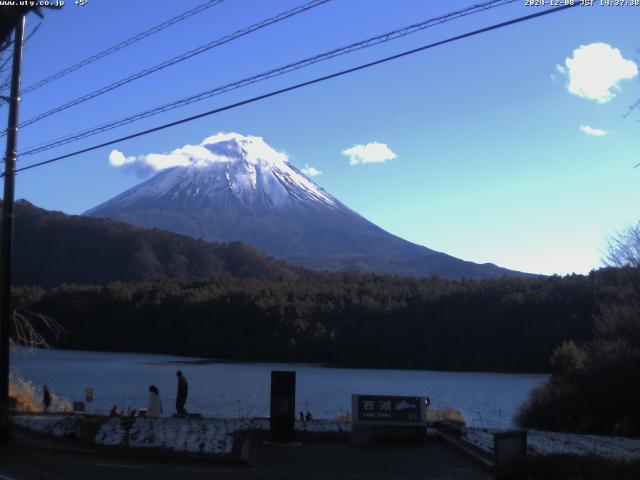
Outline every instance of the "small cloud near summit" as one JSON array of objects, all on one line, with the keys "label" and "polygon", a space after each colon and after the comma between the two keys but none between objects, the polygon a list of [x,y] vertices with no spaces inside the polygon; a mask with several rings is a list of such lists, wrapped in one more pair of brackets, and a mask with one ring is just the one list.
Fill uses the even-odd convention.
[{"label": "small cloud near summit", "polygon": [[126,157],[123,153],[116,149],[114,149],[110,152],[109,159],[109,164],[114,167],[120,167],[135,162],[136,158],[132,156]]},{"label": "small cloud near summit", "polygon": [[246,136],[236,133],[219,133],[206,138],[198,145],[185,145],[166,153],[152,153],[136,156],[126,156],[123,152],[113,149],[109,156],[109,164],[114,167],[132,170],[142,177],[162,170],[174,167],[202,167],[214,163],[232,162],[240,158],[254,164],[258,162],[277,163],[289,162],[287,155],[276,150],[266,143],[262,137],[252,136]]},{"label": "small cloud near summit", "polygon": [[398,156],[384,143],[373,142],[366,144],[357,144],[350,148],[343,150],[342,154],[348,157],[350,161],[350,165],[373,163],[383,163],[389,160],[395,159]]},{"label": "small cloud near summit", "polygon": [[301,168],[300,171],[309,177],[314,177],[322,174],[322,171],[321,171],[314,167],[307,164],[305,164],[305,167]]}]

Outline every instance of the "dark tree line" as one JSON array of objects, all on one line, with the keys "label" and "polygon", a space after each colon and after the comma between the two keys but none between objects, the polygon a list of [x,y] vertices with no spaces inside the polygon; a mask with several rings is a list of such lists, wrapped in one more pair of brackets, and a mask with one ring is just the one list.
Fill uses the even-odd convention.
[{"label": "dark tree line", "polygon": [[16,290],[18,304],[58,320],[69,333],[57,346],[68,348],[169,353],[239,360],[258,360],[320,362],[347,366],[530,372],[550,370],[549,360],[554,350],[568,340],[583,342],[594,339],[593,318],[604,315],[606,306],[626,304],[634,297],[640,277],[639,269],[604,269],[585,276],[450,281],[436,277],[421,280],[357,274],[322,274],[291,280],[239,279],[220,277],[205,281],[161,280],[136,283],[117,282],[104,285],[64,285],[52,288],[23,287]]}]

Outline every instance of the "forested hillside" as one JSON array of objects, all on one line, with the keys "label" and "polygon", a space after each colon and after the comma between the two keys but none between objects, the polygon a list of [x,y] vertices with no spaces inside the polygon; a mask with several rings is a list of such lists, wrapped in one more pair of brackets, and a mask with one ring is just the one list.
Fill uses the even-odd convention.
[{"label": "forested hillside", "polygon": [[138,281],[167,278],[207,279],[212,276],[228,275],[239,278],[285,279],[292,280],[304,274],[304,270],[267,257],[250,247],[237,242],[226,244],[207,242],[160,230],[146,230],[111,220],[68,215],[38,208],[25,201],[17,201],[16,206],[14,236],[14,283],[18,285],[41,285],[50,286],[65,283],[85,283],[100,284],[119,280],[126,281]]},{"label": "forested hillside", "polygon": [[291,281],[221,278],[201,282],[168,280],[137,283],[114,283],[104,286],[63,286],[51,289],[23,288],[16,290],[18,304],[53,317],[66,327],[67,336],[57,345],[68,348],[170,353],[242,360],[313,361],[349,366],[508,371],[548,371],[552,351],[566,340],[585,341],[593,338],[593,319],[608,305],[627,301],[640,277],[639,269],[604,269],[585,276],[454,281],[437,278],[419,280],[385,276],[346,274],[329,274]]}]

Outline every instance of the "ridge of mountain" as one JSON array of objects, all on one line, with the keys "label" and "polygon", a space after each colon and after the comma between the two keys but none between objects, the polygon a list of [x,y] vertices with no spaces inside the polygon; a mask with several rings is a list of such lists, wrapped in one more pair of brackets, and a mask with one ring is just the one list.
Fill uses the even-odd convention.
[{"label": "ridge of mountain", "polygon": [[147,230],[114,220],[71,215],[42,209],[24,200],[17,200],[15,207],[14,248],[13,256],[14,260],[13,280],[16,285],[32,285],[51,286],[65,283],[102,284],[114,281],[139,281],[167,278],[182,278],[192,280],[204,280],[217,276],[228,276],[244,279],[248,278],[292,281],[309,274],[301,268],[288,265],[281,261],[271,258],[240,242],[224,244],[196,240],[186,236],[156,229]]},{"label": "ridge of mountain", "polygon": [[220,242],[241,241],[272,257],[310,269],[332,271],[352,271],[420,277],[437,274],[449,278],[490,278],[505,275],[524,276],[528,274],[499,267],[491,263],[480,264],[460,259],[405,240],[384,230],[349,208],[316,184],[288,161],[286,155],[273,149],[262,138],[228,133],[211,136],[198,146],[186,146],[171,153],[168,157],[175,157],[179,162],[162,169],[154,176],[109,200],[85,212],[87,216],[111,218],[145,228],[158,228],[206,240]]}]

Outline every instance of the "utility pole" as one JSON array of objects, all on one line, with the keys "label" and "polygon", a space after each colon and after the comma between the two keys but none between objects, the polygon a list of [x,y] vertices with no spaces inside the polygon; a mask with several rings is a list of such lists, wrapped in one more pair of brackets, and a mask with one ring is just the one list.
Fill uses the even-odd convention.
[{"label": "utility pole", "polygon": [[0,447],[9,447],[9,363],[10,359],[9,350],[9,330],[11,325],[12,313],[11,293],[13,220],[14,212],[14,197],[19,101],[21,68],[24,38],[25,18],[24,13],[18,20],[15,28],[13,53],[12,76],[10,95],[8,102],[9,106],[4,175],[4,190],[2,212],[2,226],[0,248]]}]

